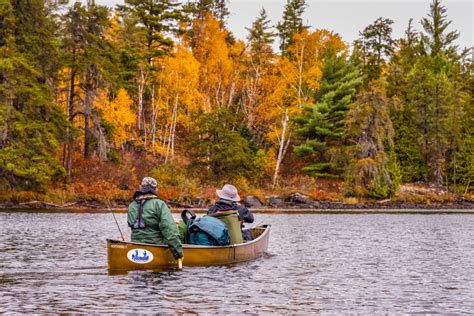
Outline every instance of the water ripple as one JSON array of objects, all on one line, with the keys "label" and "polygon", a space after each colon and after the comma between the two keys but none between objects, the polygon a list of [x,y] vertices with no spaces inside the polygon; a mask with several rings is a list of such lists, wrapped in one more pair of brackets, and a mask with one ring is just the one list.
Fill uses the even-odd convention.
[{"label": "water ripple", "polygon": [[[470,314],[474,309],[474,217],[469,215],[330,215],[326,214],[270,215],[258,214],[258,220],[272,224],[268,253],[258,260],[246,263],[211,267],[187,267],[182,271],[153,272],[149,271],[134,271],[127,274],[109,275],[106,269],[106,239],[118,236],[111,214],[21,213],[0,212],[2,225],[0,239],[0,312],[15,313],[160,313],[199,314],[203,313],[262,314],[274,313],[304,315],[311,313],[350,314],[397,313],[420,314]],[[126,214],[118,214],[118,219],[125,232]]]}]

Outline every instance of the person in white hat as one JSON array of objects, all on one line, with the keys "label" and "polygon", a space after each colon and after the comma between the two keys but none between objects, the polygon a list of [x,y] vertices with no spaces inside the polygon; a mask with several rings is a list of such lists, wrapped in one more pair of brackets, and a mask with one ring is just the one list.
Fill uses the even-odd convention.
[{"label": "person in white hat", "polygon": [[208,210],[208,214],[225,211],[234,210],[238,211],[239,215],[239,219],[243,225],[244,222],[249,223],[253,223],[254,219],[253,214],[243,205],[238,203],[241,199],[235,186],[229,184],[225,184],[221,189],[215,190],[219,198],[213,206]]}]

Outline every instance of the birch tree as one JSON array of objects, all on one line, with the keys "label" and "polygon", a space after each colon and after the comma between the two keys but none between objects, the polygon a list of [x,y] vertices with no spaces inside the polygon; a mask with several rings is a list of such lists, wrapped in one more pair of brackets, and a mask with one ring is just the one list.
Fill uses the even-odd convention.
[{"label": "birch tree", "polygon": [[175,55],[165,58],[162,71],[159,77],[160,86],[158,96],[160,123],[162,125],[161,144],[159,148],[165,163],[173,159],[175,153],[177,127],[180,123],[183,127],[190,128],[192,116],[195,112],[198,104],[201,98],[198,88],[199,84],[199,64],[192,54],[192,52],[183,46],[177,45]]}]

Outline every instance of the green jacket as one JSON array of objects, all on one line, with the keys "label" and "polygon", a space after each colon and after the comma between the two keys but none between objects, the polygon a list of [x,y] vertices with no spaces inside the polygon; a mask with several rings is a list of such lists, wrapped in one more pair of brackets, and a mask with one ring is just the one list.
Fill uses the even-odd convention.
[{"label": "green jacket", "polygon": [[178,231],[177,226],[166,203],[154,196],[149,194],[140,195],[128,206],[128,223],[129,227],[132,227],[136,220],[138,215],[138,205],[136,201],[139,201],[143,199],[149,199],[144,203],[142,217],[146,223],[147,227],[139,229],[132,229],[131,238],[132,242],[139,242],[144,243],[168,245],[176,259],[183,256],[183,250]]}]

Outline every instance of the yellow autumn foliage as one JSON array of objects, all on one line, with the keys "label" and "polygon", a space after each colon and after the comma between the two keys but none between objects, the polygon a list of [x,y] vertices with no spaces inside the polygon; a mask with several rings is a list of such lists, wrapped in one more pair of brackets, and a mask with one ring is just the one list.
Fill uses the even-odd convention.
[{"label": "yellow autumn foliage", "polygon": [[120,89],[116,97],[111,101],[108,100],[107,95],[107,90],[101,90],[95,102],[95,107],[102,111],[103,118],[108,122],[114,126],[114,145],[120,148],[125,141],[135,136],[135,131],[134,127],[136,122],[136,113],[131,109],[133,101],[128,94],[125,89]]},{"label": "yellow autumn foliage", "polygon": [[216,107],[228,105],[232,92],[232,87],[236,78],[233,74],[234,63],[229,56],[229,49],[226,42],[227,31],[221,29],[219,21],[214,18],[210,13],[202,20],[198,19],[194,21],[193,28],[195,35],[195,42],[193,48],[194,57],[198,60],[201,65],[199,72],[200,84],[199,88],[202,94],[201,104],[204,111],[208,112]]},{"label": "yellow autumn foliage", "polygon": [[157,94],[159,98],[161,114],[167,123],[171,123],[173,107],[176,102],[178,107],[177,118],[178,123],[187,126],[189,123],[190,115],[196,111],[201,98],[198,88],[199,82],[199,72],[200,64],[194,57],[190,50],[181,45],[177,47],[174,55],[165,58],[162,66],[162,70],[157,78],[160,83]]}]

